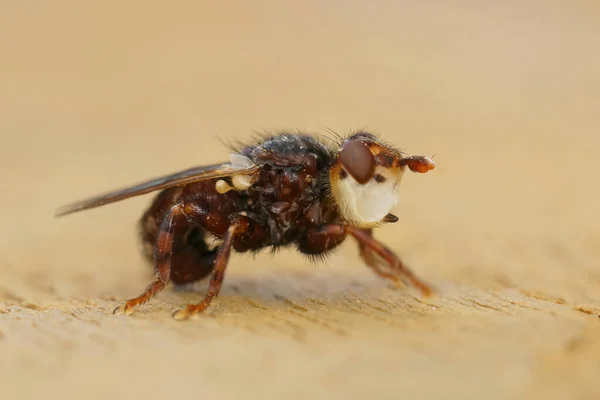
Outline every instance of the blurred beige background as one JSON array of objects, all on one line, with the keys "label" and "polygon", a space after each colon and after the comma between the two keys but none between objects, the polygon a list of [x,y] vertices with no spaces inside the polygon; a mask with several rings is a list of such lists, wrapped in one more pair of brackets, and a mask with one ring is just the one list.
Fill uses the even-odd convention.
[{"label": "blurred beige background", "polygon": [[[600,6],[595,1],[426,1],[255,1],[101,2],[4,0],[0,4],[0,168],[2,175],[0,242],[0,388],[4,398],[163,398],[170,395],[215,399],[287,399],[326,398],[595,399],[600,397],[600,266],[599,189],[595,156],[600,143]],[[398,224],[380,229],[378,237],[398,250],[414,271],[438,289],[438,297],[424,303],[413,289],[398,290],[377,279],[358,261],[356,248],[349,242],[325,264],[311,265],[289,250],[277,256],[233,257],[221,296],[207,315],[185,323],[172,322],[169,312],[201,295],[167,290],[131,318],[109,314],[120,301],[138,294],[149,281],[151,271],[140,258],[135,223],[151,197],[146,196],[57,220],[52,215],[59,205],[149,177],[228,158],[220,140],[245,139],[253,130],[298,129],[319,133],[326,126],[343,133],[369,127],[412,154],[436,155],[437,169],[424,176],[409,174],[403,182]]]}]

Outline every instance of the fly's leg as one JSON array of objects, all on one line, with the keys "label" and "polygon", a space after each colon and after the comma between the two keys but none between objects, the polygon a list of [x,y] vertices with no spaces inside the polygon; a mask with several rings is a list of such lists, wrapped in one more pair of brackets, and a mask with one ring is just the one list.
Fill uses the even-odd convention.
[{"label": "fly's leg", "polygon": [[[354,237],[358,242],[362,257],[370,268],[381,277],[391,280],[396,283],[400,282],[402,276],[421,291],[424,296],[428,296],[433,292],[429,285],[422,281],[413,274],[396,254],[390,249],[372,237],[371,231],[347,225],[337,224],[322,226],[314,233],[316,236],[309,235],[305,242],[313,244],[310,249],[317,253],[318,244],[333,243],[337,242],[347,235]],[[384,271],[379,265],[375,256],[381,257],[386,263],[391,272]]]},{"label": "fly's leg", "polygon": [[[420,290],[425,297],[430,296],[432,292],[431,287],[414,275],[396,254],[389,248],[373,238],[370,231],[350,226],[339,226],[348,234],[352,236],[358,241],[361,254],[366,254],[362,257],[365,261],[378,275],[391,280],[397,283],[399,282],[399,277],[403,277]],[[383,271],[378,265],[374,255],[381,257],[388,265],[393,274]]]},{"label": "fly's leg", "polygon": [[185,206],[183,203],[178,203],[169,210],[165,215],[159,228],[156,241],[154,245],[154,259],[156,280],[148,285],[142,294],[125,302],[124,304],[116,308],[113,313],[120,313],[128,315],[134,312],[135,308],[148,302],[151,298],[164,289],[169,282],[171,274],[171,270],[172,254],[175,228],[178,224],[187,223],[187,218],[194,217],[190,213],[200,212],[194,207]]},{"label": "fly's leg", "polygon": [[[376,258],[376,254],[363,242],[358,242],[359,249],[359,253],[362,259],[365,263],[368,266],[379,276],[385,279],[391,280],[395,284],[398,286],[404,286],[403,281],[400,277],[396,275],[389,272],[384,271],[380,266],[380,261]],[[372,233],[372,229],[361,229],[371,238],[373,238]]]},{"label": "fly's leg", "polygon": [[[310,255],[322,255],[332,250],[344,241],[347,235],[345,229],[340,225],[329,225],[324,227],[315,227],[308,230],[298,243],[298,248],[300,252]],[[379,265],[379,261],[376,257],[375,253],[363,243],[359,242],[359,247],[360,255],[364,262],[378,275],[383,278],[391,280],[398,285],[402,284],[401,278],[391,273],[384,271]],[[371,236],[371,229],[362,229],[365,233]]]},{"label": "fly's leg", "polygon": [[238,235],[245,233],[248,229],[250,222],[246,219],[238,218],[233,221],[222,238],[222,243],[218,249],[215,260],[213,274],[210,280],[209,288],[202,301],[196,304],[190,304],[185,307],[178,310],[173,313],[174,318],[180,320],[187,319],[195,314],[203,312],[211,303],[214,298],[217,297],[221,289],[224,278],[226,268],[228,264],[234,241]]}]

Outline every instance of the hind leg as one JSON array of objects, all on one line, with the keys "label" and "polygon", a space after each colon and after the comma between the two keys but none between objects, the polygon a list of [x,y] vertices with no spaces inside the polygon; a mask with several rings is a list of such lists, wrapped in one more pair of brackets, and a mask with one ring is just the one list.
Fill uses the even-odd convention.
[{"label": "hind leg", "polygon": [[[173,228],[173,236],[171,270],[170,280],[176,285],[184,285],[201,279],[211,274],[216,252],[209,248],[207,239],[204,230],[193,224],[185,218],[180,218]],[[139,220],[139,230],[143,247],[143,254],[148,261],[154,265],[154,253],[160,228],[159,222],[164,220],[170,209],[180,201],[181,188],[175,187],[160,192],[154,199],[151,205]]]},{"label": "hind leg", "polygon": [[161,223],[160,227],[154,248],[155,272],[157,279],[147,286],[143,293],[136,297],[128,300],[122,305],[116,308],[112,313],[121,313],[128,315],[132,313],[136,307],[144,304],[165,287],[169,281],[171,270],[171,258],[174,230],[177,221],[185,218],[182,211],[182,205],[179,204],[172,207],[166,215]]},{"label": "hind leg", "polygon": [[170,208],[163,218],[153,245],[153,256],[155,267],[156,280],[149,284],[142,294],[127,301],[122,305],[116,308],[113,313],[131,314],[135,308],[148,302],[151,298],[164,289],[172,278],[176,284],[194,281],[210,274],[215,256],[209,253],[203,254],[197,249],[182,242],[183,237],[181,232],[189,230],[189,220],[194,218],[201,211],[194,207],[187,207],[182,203],[178,203]]}]

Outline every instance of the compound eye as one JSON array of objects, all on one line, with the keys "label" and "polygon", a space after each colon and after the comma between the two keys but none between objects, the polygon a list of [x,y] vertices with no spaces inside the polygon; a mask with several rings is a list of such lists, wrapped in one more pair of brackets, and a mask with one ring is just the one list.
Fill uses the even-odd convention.
[{"label": "compound eye", "polygon": [[344,169],[360,184],[365,184],[371,180],[375,174],[376,162],[375,157],[368,145],[360,140],[350,140],[343,145],[340,151],[339,156],[340,161]]}]

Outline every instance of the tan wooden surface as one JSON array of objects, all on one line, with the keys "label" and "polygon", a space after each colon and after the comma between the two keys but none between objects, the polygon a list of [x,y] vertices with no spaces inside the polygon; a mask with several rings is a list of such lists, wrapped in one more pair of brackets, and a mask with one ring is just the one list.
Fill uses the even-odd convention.
[{"label": "tan wooden surface", "polygon": [[[183,2],[38,2],[6,1],[0,7],[0,169],[2,176],[0,239],[0,389],[2,398],[88,399],[189,398],[216,399],[600,399],[600,188],[598,178],[600,79],[600,8],[593,2],[373,2],[343,1]],[[410,153],[435,155],[438,168],[427,175],[406,174],[395,225],[382,228],[376,236],[397,250],[417,273],[437,288],[438,297],[424,302],[413,289],[395,289],[375,277],[359,260],[356,247],[349,240],[326,264],[312,265],[289,250],[272,257],[233,256],[221,296],[206,315],[184,323],[173,321],[169,312],[201,295],[167,290],[131,318],[109,314],[120,301],[141,292],[151,275],[141,258],[134,224],[151,197],[143,197],[56,221],[53,210],[63,203],[177,169],[224,159],[227,153],[218,140],[245,139],[253,130],[287,128],[320,131],[325,125],[342,133],[361,127],[372,128]]]}]

